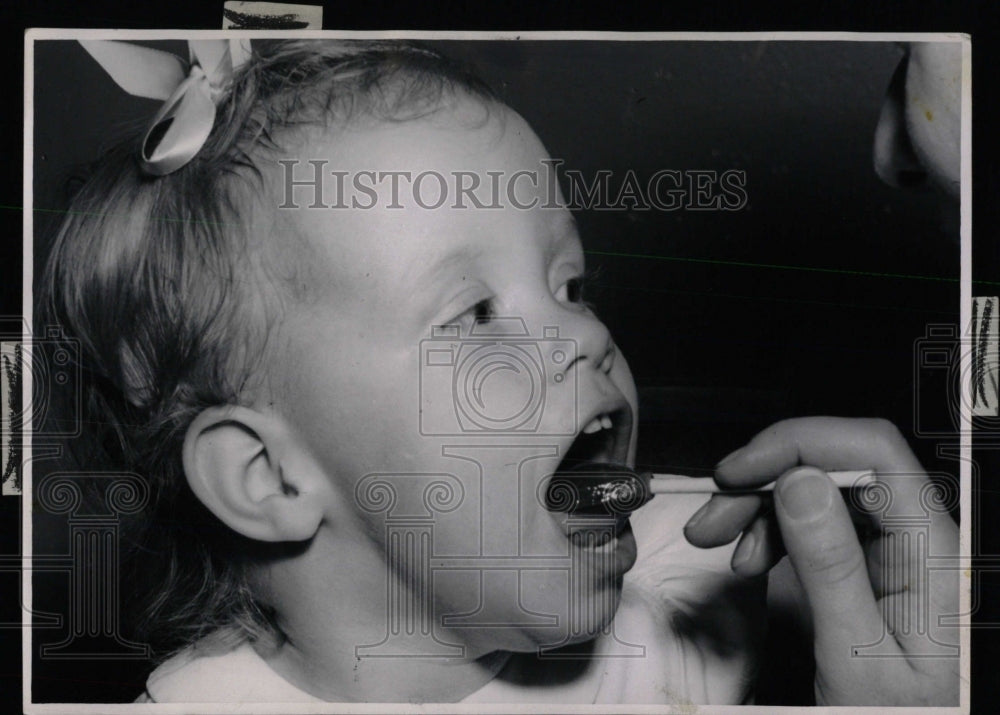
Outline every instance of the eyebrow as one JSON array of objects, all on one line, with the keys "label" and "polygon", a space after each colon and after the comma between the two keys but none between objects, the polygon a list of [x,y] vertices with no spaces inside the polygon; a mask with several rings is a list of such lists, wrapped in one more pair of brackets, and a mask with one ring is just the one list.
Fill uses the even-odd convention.
[{"label": "eyebrow", "polygon": [[[438,261],[425,268],[417,264],[408,273],[409,283],[413,285],[436,281],[443,275],[473,263],[482,256],[483,250],[466,245],[458,248]],[[564,249],[575,239],[579,240],[579,234],[575,217],[567,210],[552,227],[553,231],[551,240],[546,253],[546,258],[550,259]]]},{"label": "eyebrow", "polygon": [[473,262],[482,255],[481,249],[464,246],[454,251],[426,268],[414,266],[418,272],[410,274],[413,278],[410,284],[420,284],[428,281],[432,282],[437,280],[442,274],[446,274]]}]

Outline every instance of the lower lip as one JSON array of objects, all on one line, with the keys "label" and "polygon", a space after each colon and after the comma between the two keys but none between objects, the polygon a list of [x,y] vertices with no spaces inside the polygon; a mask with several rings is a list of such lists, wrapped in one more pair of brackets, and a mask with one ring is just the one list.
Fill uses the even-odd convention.
[{"label": "lower lip", "polygon": [[637,556],[637,546],[630,524],[626,523],[625,527],[602,543],[584,539],[579,532],[575,532],[570,538],[572,543],[579,549],[593,555],[593,560],[607,560],[615,577],[623,575],[633,567]]}]

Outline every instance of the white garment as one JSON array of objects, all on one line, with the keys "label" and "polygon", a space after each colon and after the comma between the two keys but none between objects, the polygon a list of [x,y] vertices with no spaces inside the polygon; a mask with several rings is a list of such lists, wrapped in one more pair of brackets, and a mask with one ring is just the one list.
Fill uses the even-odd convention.
[{"label": "white garment", "polygon": [[[556,684],[546,680],[542,669],[558,666],[549,661],[530,659],[528,667],[511,668],[461,701],[472,703],[651,703],[744,704],[751,700],[757,653],[765,621],[763,580],[746,581],[733,575],[729,567],[733,546],[707,550],[694,549],[682,538],[681,525],[708,498],[704,495],[662,495],[635,514],[631,520],[640,552],[635,567],[626,577],[620,606],[609,634],[598,636],[593,657],[577,678]],[[272,670],[248,643],[220,655],[206,656],[189,647],[157,668],[147,681],[147,693],[138,701],[173,702],[220,702],[315,703],[323,701],[297,688]],[[645,647],[641,657],[617,657],[616,641]]]}]

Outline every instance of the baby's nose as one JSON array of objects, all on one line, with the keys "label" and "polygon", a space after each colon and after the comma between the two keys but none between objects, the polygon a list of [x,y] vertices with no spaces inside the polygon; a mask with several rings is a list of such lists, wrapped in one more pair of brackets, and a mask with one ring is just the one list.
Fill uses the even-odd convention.
[{"label": "baby's nose", "polygon": [[599,371],[605,374],[609,374],[614,364],[616,353],[616,347],[607,328],[592,315],[580,316],[573,324],[563,327],[567,328],[566,337],[574,341],[576,349],[575,357],[565,365],[565,371],[575,368],[579,370],[591,369]]}]

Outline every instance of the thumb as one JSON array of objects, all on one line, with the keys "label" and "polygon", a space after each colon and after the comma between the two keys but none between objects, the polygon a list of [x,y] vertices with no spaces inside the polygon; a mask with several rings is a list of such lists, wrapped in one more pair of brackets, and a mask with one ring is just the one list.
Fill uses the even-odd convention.
[{"label": "thumb", "polygon": [[856,648],[882,641],[885,628],[869,581],[867,565],[846,506],[837,489],[825,472],[813,467],[797,467],[778,479],[775,492],[775,510],[785,547],[805,592],[812,612],[817,666],[829,680],[840,680],[837,675],[863,666],[854,656]]}]

